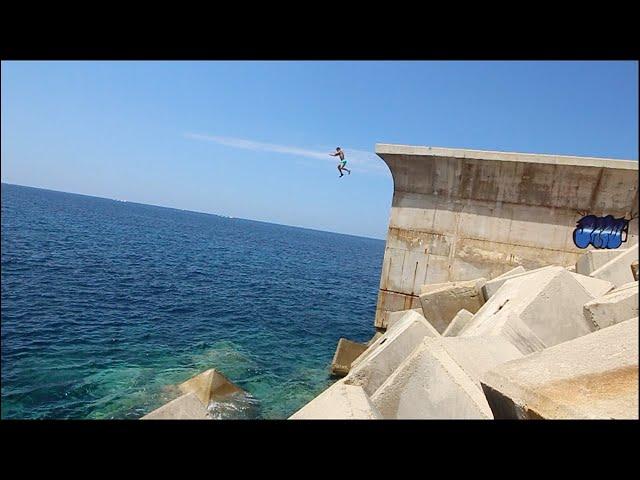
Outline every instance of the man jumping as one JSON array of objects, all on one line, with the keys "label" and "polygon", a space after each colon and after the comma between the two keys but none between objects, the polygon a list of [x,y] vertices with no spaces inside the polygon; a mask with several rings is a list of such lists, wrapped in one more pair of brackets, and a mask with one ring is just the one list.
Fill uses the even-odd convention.
[{"label": "man jumping", "polygon": [[331,153],[328,155],[335,156],[339,156],[340,160],[340,161],[337,167],[340,173],[340,178],[344,175],[342,170],[346,170],[350,176],[350,170],[345,167],[346,163],[344,152],[342,151],[340,147],[336,147],[336,151],[335,153]]}]

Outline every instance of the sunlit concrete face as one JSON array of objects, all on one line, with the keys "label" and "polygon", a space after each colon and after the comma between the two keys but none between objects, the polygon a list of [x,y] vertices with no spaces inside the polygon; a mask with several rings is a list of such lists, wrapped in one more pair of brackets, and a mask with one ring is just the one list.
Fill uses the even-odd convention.
[{"label": "sunlit concrete face", "polygon": [[384,327],[387,312],[420,307],[420,288],[422,284],[495,277],[519,265],[528,270],[550,265],[573,265],[585,251],[574,246],[573,233],[577,221],[586,214],[631,218],[626,242],[619,248],[626,248],[638,242],[638,161],[494,152],[382,144],[377,144],[376,152],[390,168],[394,181],[394,191],[375,322],[378,327]]}]

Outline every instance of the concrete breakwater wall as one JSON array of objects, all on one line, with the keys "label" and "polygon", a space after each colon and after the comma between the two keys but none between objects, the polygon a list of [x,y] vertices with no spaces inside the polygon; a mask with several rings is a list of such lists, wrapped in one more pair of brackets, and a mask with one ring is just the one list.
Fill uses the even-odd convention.
[{"label": "concrete breakwater wall", "polygon": [[[517,266],[530,270],[547,265],[573,265],[585,251],[573,245],[573,232],[577,221],[586,214],[631,218],[638,215],[638,161],[496,152],[383,144],[376,144],[376,152],[389,167],[394,180],[394,190],[375,320],[376,327],[385,329],[389,312],[421,307],[419,298],[421,285],[480,278],[491,279]],[[629,223],[626,245],[630,246],[638,242],[638,218]]]},{"label": "concrete breakwater wall", "polygon": [[[331,373],[343,377],[290,417],[294,419],[539,419],[638,418],[638,162],[386,145],[377,145],[376,151],[390,167],[394,180],[394,193],[375,321],[377,333],[366,345],[339,339]],[[582,235],[578,243],[592,248],[577,248],[573,234]]]}]

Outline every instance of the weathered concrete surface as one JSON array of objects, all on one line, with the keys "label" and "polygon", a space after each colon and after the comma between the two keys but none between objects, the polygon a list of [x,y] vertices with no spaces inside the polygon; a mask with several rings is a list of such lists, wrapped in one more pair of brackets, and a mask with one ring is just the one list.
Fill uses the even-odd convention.
[{"label": "weathered concrete surface", "polygon": [[526,270],[522,266],[518,266],[504,273],[493,279],[491,280],[495,280],[507,277],[511,277],[511,276],[523,273],[525,273]]},{"label": "weathered concrete surface", "polygon": [[624,251],[596,270],[588,276],[612,282],[617,287],[618,287],[635,280],[631,268],[631,264],[638,259],[638,244],[635,244]]},{"label": "weathered concrete surface", "polygon": [[617,256],[626,251],[626,248],[620,248],[618,249],[604,249],[590,250],[583,254],[578,260],[575,265],[575,272],[584,275],[589,275],[596,270]]},{"label": "weathered concrete surface", "polygon": [[632,273],[634,280],[638,281],[639,279],[639,264],[638,260],[637,260],[633,262],[630,267],[631,267]]},{"label": "weathered concrete surface", "polygon": [[392,313],[408,310],[410,309],[422,311],[422,307],[418,296],[408,296],[401,294],[397,294],[393,292],[389,292],[383,297],[378,297],[377,311],[374,324],[376,328],[383,329],[388,328],[389,323],[389,319]]},{"label": "weathered concrete surface", "polygon": [[404,310],[400,310],[393,312],[389,312],[385,317],[385,322],[382,328],[389,329],[408,312],[413,311],[421,315],[423,315],[422,305],[418,308]]},{"label": "weathered concrete surface", "polygon": [[232,383],[228,378],[218,371],[214,369],[210,369],[195,376],[179,385],[179,389],[184,393],[194,393],[202,403],[206,406],[214,399],[238,392],[244,392],[241,388]]},{"label": "weathered concrete surface", "polygon": [[488,404],[482,392],[479,379],[487,370],[512,359],[522,357],[521,353],[508,342],[500,338],[461,338],[427,337],[378,389],[371,397],[371,401],[385,418],[396,419],[491,419],[492,415]]},{"label": "weathered concrete surface", "polygon": [[[593,297],[597,297],[603,295],[615,287],[613,283],[579,274],[572,272],[565,267],[565,268]],[[515,278],[522,278],[539,272],[558,268],[558,266],[548,266],[522,273],[519,273],[494,279],[488,282],[483,286],[482,291],[486,301],[493,296],[506,281]]]},{"label": "weathered concrete surface", "polygon": [[382,417],[375,407],[374,407],[362,388],[358,386],[348,385],[344,383],[344,378],[335,383],[295,413],[288,419],[293,420],[332,419],[381,419]]},{"label": "weathered concrete surface", "polygon": [[517,272],[512,274],[508,272],[494,279],[488,281],[483,285],[482,290],[485,301],[490,299],[499,289],[506,281],[515,278],[519,278],[525,276],[534,274],[548,269],[556,267],[551,265],[528,271]]},{"label": "weathered concrete surface", "polygon": [[330,369],[333,376],[343,376],[347,375],[350,369],[352,361],[362,354],[368,347],[366,344],[359,343],[351,341],[345,338],[340,338],[334,355]]},{"label": "weathered concrete surface", "polygon": [[[470,281],[466,281],[462,282],[448,282],[427,284],[420,286],[420,295],[428,293],[445,288],[449,288],[454,286],[454,284],[464,284]],[[478,278],[471,281],[471,282],[475,281],[478,289],[481,289],[484,284],[487,280],[484,278]]]},{"label": "weathered concrete surface", "polygon": [[603,295],[611,291],[615,288],[614,284],[608,281],[583,275],[570,272],[574,279],[578,281],[582,286],[590,295],[594,297],[598,297]]},{"label": "weathered concrete surface", "polygon": [[439,333],[443,333],[457,313],[463,308],[473,313],[477,312],[481,308],[484,303],[484,299],[481,289],[487,279],[481,278],[468,281],[446,283],[434,289],[428,290],[419,297],[422,305],[422,309],[425,319],[434,326]]},{"label": "weathered concrete surface", "polygon": [[522,358],[523,354],[510,342],[500,337],[460,337],[450,338],[441,337],[441,344],[448,353],[477,385],[480,389],[480,380],[484,373],[498,365],[517,358]]},{"label": "weathered concrete surface", "polygon": [[[379,292],[375,325],[382,328],[386,312],[418,307],[417,300],[422,285],[426,284],[495,277],[519,265],[529,270],[552,264],[561,265],[575,264],[584,252],[573,244],[573,231],[583,211],[600,216],[628,217],[638,212],[638,161],[526,154],[378,144],[375,151],[390,168],[394,182],[394,191]],[[630,221],[627,245],[638,244],[638,218]]]},{"label": "weathered concrete surface", "polygon": [[578,281],[575,276],[564,268],[558,266],[540,270],[536,273],[513,278],[507,281],[485,304],[474,316],[470,323],[459,336],[501,336],[511,342],[525,355],[589,333],[595,329],[594,325],[585,319],[582,306],[595,298]]},{"label": "weathered concrete surface", "polygon": [[486,373],[482,380],[482,387],[496,419],[638,419],[638,319],[635,318],[514,361],[507,362]]},{"label": "weathered concrete surface", "polygon": [[367,395],[371,395],[389,376],[406,357],[417,347],[425,336],[440,337],[439,333],[420,315],[415,312],[409,312],[390,329],[353,362],[349,374],[344,378],[345,384],[361,386]]},{"label": "weathered concrete surface", "polygon": [[444,337],[450,337],[457,336],[469,323],[473,317],[474,314],[468,311],[469,310],[461,309],[452,320],[442,335]]},{"label": "weathered concrete surface", "polygon": [[597,329],[605,328],[622,322],[632,318],[638,317],[638,282],[634,281],[624,285],[612,291],[585,304],[583,308],[583,312],[586,319],[593,323]]},{"label": "weathered concrete surface", "polygon": [[205,406],[195,393],[186,393],[170,402],[142,417],[142,420],[207,420],[211,418]]}]

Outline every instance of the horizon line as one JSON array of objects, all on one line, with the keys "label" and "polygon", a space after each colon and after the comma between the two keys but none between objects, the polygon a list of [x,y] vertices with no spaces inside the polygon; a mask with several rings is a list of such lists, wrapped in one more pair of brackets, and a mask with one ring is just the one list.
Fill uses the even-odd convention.
[{"label": "horizon line", "polygon": [[50,188],[38,187],[30,185],[25,185],[5,182],[0,180],[0,184],[14,186],[44,190],[59,193],[91,197],[118,202],[122,202],[140,205],[174,210],[205,215],[212,215],[217,217],[241,220],[267,224],[309,230],[324,233],[329,233],[373,240],[386,241],[386,238],[366,237],[368,236],[325,230],[321,230],[314,228],[273,222],[240,217],[233,217],[226,215],[210,212],[185,209],[177,207],[173,207],[148,203],[143,203],[135,201],[125,200],[82,193],[59,190],[55,190]]}]

